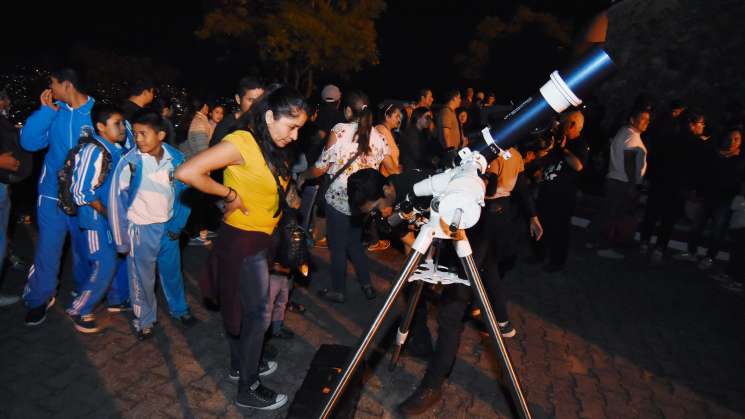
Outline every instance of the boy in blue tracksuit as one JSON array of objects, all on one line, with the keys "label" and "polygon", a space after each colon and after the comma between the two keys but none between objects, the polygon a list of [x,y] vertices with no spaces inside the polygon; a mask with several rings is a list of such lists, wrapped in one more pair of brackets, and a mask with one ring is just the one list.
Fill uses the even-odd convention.
[{"label": "boy in blue tracksuit", "polygon": [[119,162],[122,152],[121,142],[125,139],[126,133],[122,112],[119,108],[110,105],[95,104],[91,112],[91,118],[96,130],[89,139],[81,140],[82,145],[75,156],[70,185],[70,196],[77,209],[78,225],[86,240],[85,252],[82,256],[89,268],[88,278],[79,290],[79,294],[67,311],[73,320],[77,330],[83,333],[94,333],[99,331],[92,311],[108,290],[108,299],[109,307],[125,307],[129,294],[127,277],[120,275],[118,281],[113,281],[119,263],[109,228],[107,213],[110,187],[113,176],[113,169]]},{"label": "boy in blue tracksuit", "polygon": [[163,118],[155,111],[143,110],[134,114],[131,120],[136,146],[122,157],[114,171],[109,201],[109,219],[112,236],[119,252],[127,252],[127,266],[132,307],[135,317],[134,324],[140,340],[150,338],[153,332],[152,328],[156,318],[156,301],[154,292],[156,263],[161,284],[171,315],[189,327],[197,321],[190,313],[185,299],[180,259],[179,237],[191,210],[181,202],[181,195],[187,186],[174,178],[174,171],[185,159],[178,150],[163,142],[166,136],[166,127]]},{"label": "boy in blue tracksuit", "polygon": [[28,151],[37,151],[48,147],[39,181],[37,207],[37,214],[39,233],[33,266],[30,268],[23,296],[28,311],[24,322],[30,326],[40,325],[46,318],[47,308],[53,304],[63,247],[67,232],[71,233],[74,269],[75,289],[78,290],[87,276],[87,268],[81,255],[86,242],[78,227],[75,217],[67,216],[58,206],[58,184],[57,173],[62,168],[68,153],[77,143],[85,127],[92,130],[90,114],[94,100],[82,91],[78,73],[70,69],[62,69],[51,74],[50,87],[41,94],[41,108],[30,116],[21,132],[21,146]]}]

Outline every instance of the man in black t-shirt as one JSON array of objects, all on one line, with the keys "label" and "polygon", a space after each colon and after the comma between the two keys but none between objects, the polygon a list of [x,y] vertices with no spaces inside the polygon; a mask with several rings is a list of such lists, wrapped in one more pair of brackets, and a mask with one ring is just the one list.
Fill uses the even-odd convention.
[{"label": "man in black t-shirt", "polygon": [[342,94],[339,88],[334,85],[327,85],[322,89],[321,96],[322,102],[319,107],[316,123],[320,131],[320,139],[324,142],[335,125],[346,120],[343,112],[340,108]]},{"label": "man in black t-shirt", "polygon": [[570,222],[575,208],[580,174],[584,169],[589,153],[589,146],[580,136],[584,123],[584,116],[580,111],[575,110],[561,116],[560,137],[556,139],[554,146],[542,160],[543,174],[543,180],[539,188],[539,195],[537,204],[539,216],[544,228],[544,234],[545,254],[548,258],[548,263],[543,269],[548,272],[556,272],[563,269],[568,256]]},{"label": "man in black t-shirt", "polygon": [[236,104],[238,105],[238,111],[234,113],[227,113],[221,122],[216,126],[210,141],[210,146],[217,144],[227,135],[240,128],[238,125],[238,120],[241,116],[249,111],[252,106],[264,92],[264,85],[259,81],[251,77],[244,77],[239,81],[239,85],[235,97]]},{"label": "man in black t-shirt", "polygon": [[131,120],[132,115],[152,103],[155,96],[156,86],[154,81],[150,79],[137,79],[129,85],[129,94],[128,99],[123,102],[121,108],[123,112],[122,116],[127,121]]},{"label": "man in black t-shirt", "polygon": [[434,129],[432,114],[428,108],[418,107],[412,112],[410,125],[402,132],[400,143],[400,163],[405,171],[413,169],[431,170],[435,168],[442,159],[443,151],[439,143],[433,135],[433,127]]}]

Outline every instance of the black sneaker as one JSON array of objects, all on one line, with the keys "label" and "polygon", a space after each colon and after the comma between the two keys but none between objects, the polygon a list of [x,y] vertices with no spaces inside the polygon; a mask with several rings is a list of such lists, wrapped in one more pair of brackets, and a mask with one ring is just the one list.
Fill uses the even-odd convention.
[{"label": "black sneaker", "polygon": [[363,294],[365,295],[366,299],[371,300],[375,299],[377,295],[372,286],[373,285],[366,285],[362,287]]},{"label": "black sneaker", "polygon": [[409,398],[408,398],[398,406],[399,411],[406,415],[417,415],[425,412],[441,399],[442,394],[440,389],[427,387],[420,385]]},{"label": "black sneaker", "polygon": [[127,302],[123,302],[123,303],[112,305],[108,305],[107,307],[107,311],[110,312],[115,313],[131,311],[131,307],[129,303]]},{"label": "black sneaker", "polygon": [[187,313],[177,318],[184,327],[191,327],[197,324],[198,322],[197,318],[192,315],[188,312]]},{"label": "black sneaker", "polygon": [[56,300],[54,296],[46,303],[34,308],[28,310],[25,319],[25,324],[28,326],[36,326],[42,324],[46,318],[47,310],[53,306]]},{"label": "black sneaker", "polygon": [[[277,362],[273,361],[269,361],[261,360],[259,367],[259,376],[263,377],[271,374],[277,370],[278,366]],[[229,381],[238,382],[240,378],[240,369],[234,369],[229,372],[228,377]]]},{"label": "black sneaker", "polygon": [[265,386],[258,381],[253,390],[250,386],[239,390],[235,404],[240,407],[251,408],[261,410],[274,410],[283,406],[287,401],[287,396],[284,394],[279,394]]},{"label": "black sneaker", "polygon": [[75,327],[79,332],[87,334],[98,333],[101,329],[97,325],[94,314],[87,314],[85,315],[76,315],[72,316],[72,319],[75,324]]},{"label": "black sneaker", "polygon": [[274,346],[268,343],[265,343],[263,347],[263,351],[262,356],[263,359],[272,360],[276,359],[279,354],[279,350]]},{"label": "black sneaker", "polygon": [[154,335],[153,327],[149,326],[142,329],[138,331],[137,336],[138,341],[143,341],[152,338]]}]

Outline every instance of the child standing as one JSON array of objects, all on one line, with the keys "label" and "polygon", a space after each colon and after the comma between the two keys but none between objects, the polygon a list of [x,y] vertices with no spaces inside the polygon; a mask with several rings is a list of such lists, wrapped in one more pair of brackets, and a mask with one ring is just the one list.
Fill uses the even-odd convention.
[{"label": "child standing", "polygon": [[135,317],[134,325],[140,341],[152,337],[157,307],[154,293],[156,263],[162,289],[171,315],[187,327],[196,323],[196,319],[190,314],[185,298],[178,240],[191,209],[181,203],[181,195],[186,186],[174,178],[174,171],[184,160],[183,153],[163,142],[166,136],[166,125],[161,115],[153,111],[143,110],[134,114],[131,119],[136,146],[122,157],[114,172],[110,195],[111,207],[109,217],[114,241],[119,252],[127,252],[127,265],[132,306]]},{"label": "child standing", "polygon": [[72,305],[67,311],[73,320],[77,330],[83,333],[95,333],[100,330],[92,313],[95,306],[108,290],[108,302],[111,307],[125,306],[129,293],[127,282],[113,281],[117,266],[117,254],[109,230],[109,225],[106,215],[112,175],[111,168],[118,163],[121,156],[121,143],[125,137],[125,129],[121,110],[113,106],[97,103],[92,107],[91,116],[95,132],[80,140],[80,147],[74,150],[68,160],[72,167],[72,175],[69,183],[64,188],[69,190],[72,203],[77,209],[77,220],[79,228],[85,237],[86,248],[82,255],[89,270],[88,276]]}]

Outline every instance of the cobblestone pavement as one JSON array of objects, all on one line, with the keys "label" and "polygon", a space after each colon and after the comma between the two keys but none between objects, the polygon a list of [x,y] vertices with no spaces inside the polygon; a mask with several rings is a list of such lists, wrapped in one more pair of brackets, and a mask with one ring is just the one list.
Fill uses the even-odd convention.
[{"label": "cobblestone pavement", "polygon": [[[670,264],[655,269],[635,255],[622,262],[600,260],[581,247],[583,233],[575,231],[576,245],[566,272],[546,275],[535,265],[520,264],[506,279],[510,295],[509,312],[519,335],[506,342],[535,418],[568,418],[735,418],[745,416],[745,339],[743,335],[743,297],[725,293],[691,266]],[[277,418],[286,416],[287,407],[270,413],[244,411],[232,405],[237,387],[227,379],[228,358],[219,315],[202,308],[194,281],[207,255],[204,248],[186,248],[184,256],[188,298],[194,313],[202,321],[190,330],[181,329],[161,308],[155,340],[138,344],[125,315],[99,311],[99,320],[107,329],[98,336],[80,336],[62,310],[69,302],[70,271],[64,273],[58,301],[42,326],[30,328],[23,325],[24,310],[20,304],[0,309],[0,418],[63,417],[236,417]],[[323,343],[354,344],[382,303],[382,296],[369,304],[351,278],[346,305],[329,304],[315,297],[315,290],[324,285],[328,251],[316,249],[319,270],[309,289],[298,288],[294,298],[308,307],[305,317],[289,313],[286,324],[298,334],[294,340],[273,342],[280,350],[279,369],[264,382],[292,396],[300,385],[316,348]],[[473,325],[469,323],[443,400],[422,418],[512,418],[508,393],[498,385],[503,379],[493,350]],[[419,359],[404,357],[394,373],[387,371],[387,357],[377,364],[365,386],[358,409],[357,418],[397,417],[394,409],[416,386],[426,364]],[[393,249],[372,255],[373,284],[381,294],[387,290],[403,256]],[[4,292],[20,292],[24,282],[20,272],[9,271],[2,288]],[[16,244],[18,253],[30,259],[31,241],[20,236]],[[393,316],[384,328],[392,330]],[[432,315],[429,324],[436,330]]]}]

